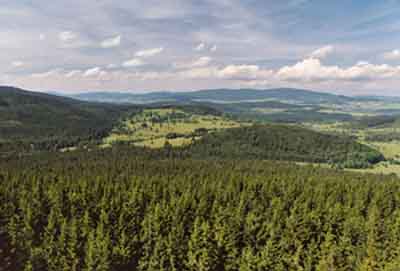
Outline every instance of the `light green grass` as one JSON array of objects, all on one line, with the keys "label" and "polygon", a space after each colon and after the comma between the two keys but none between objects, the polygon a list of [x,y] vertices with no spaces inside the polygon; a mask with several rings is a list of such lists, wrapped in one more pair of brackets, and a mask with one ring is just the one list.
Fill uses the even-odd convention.
[{"label": "light green grass", "polygon": [[322,109],[317,112],[331,114],[348,114],[353,116],[354,117],[368,117],[375,116],[378,114],[371,112],[361,112],[349,111],[338,109]]},{"label": "light green grass", "polygon": [[166,145],[167,142],[174,147],[184,146],[189,145],[194,141],[192,140],[197,140],[201,137],[190,138],[186,138],[182,137],[182,138],[171,139],[167,139],[164,137],[161,138],[153,139],[135,143],[136,146],[139,146],[151,148],[155,149],[162,148]]},{"label": "light green grass", "polygon": [[[169,109],[148,109],[130,119],[126,119],[121,122],[119,128],[115,128],[111,134],[103,141],[103,147],[106,147],[116,142],[131,142],[138,146],[143,146],[153,148],[162,148],[165,144],[167,139],[167,135],[175,133],[181,135],[181,137],[172,139],[168,139],[169,143],[174,146],[180,146],[189,144],[193,141],[190,135],[198,129],[203,128],[212,131],[223,129],[232,128],[241,126],[241,123],[219,116],[190,114],[178,109],[167,108]],[[161,124],[151,119],[163,118],[164,120]]]},{"label": "light green grass", "polygon": [[303,124],[305,127],[318,132],[333,134],[348,135],[357,135],[359,131],[358,131],[354,129],[350,129],[348,128],[348,124],[345,122],[336,122],[334,123],[305,123]]},{"label": "light green grass", "polygon": [[64,148],[59,151],[61,152],[70,152],[75,151],[79,148],[77,147],[67,147],[69,148]]},{"label": "light green grass", "polygon": [[365,143],[378,150],[388,159],[392,159],[399,158],[400,156],[400,142],[398,141],[394,141],[390,142],[365,142]]},{"label": "light green grass", "polygon": [[7,120],[3,121],[0,121],[0,127],[13,127],[22,126],[23,124],[22,122],[14,120]]},{"label": "light green grass", "polygon": [[[377,164],[370,168],[362,169],[350,169],[348,168],[344,169],[345,171],[361,173],[370,174],[385,174],[383,175],[395,174],[400,177],[400,165],[395,165],[388,162],[382,162]],[[313,167],[322,168],[332,168],[332,166],[328,164],[324,163],[314,163],[302,162],[298,162],[295,164],[302,166],[308,166],[312,165]]]},{"label": "light green grass", "polygon": [[400,176],[400,165],[397,165],[391,164],[388,162],[382,162],[378,164],[373,166],[372,168],[362,169],[345,169],[348,171],[363,173],[379,174],[383,174],[387,175],[391,174],[395,174],[399,176]]}]

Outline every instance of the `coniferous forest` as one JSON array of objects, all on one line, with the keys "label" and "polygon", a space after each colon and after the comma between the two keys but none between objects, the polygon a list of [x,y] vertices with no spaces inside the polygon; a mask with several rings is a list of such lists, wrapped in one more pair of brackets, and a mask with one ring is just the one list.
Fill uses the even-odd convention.
[{"label": "coniferous forest", "polygon": [[324,0],[0,0],[0,271],[400,271],[400,60],[400,21],[400,0]]},{"label": "coniferous forest", "polygon": [[78,152],[3,159],[0,163],[0,249],[1,270],[122,270],[322,270],[400,270],[400,184],[396,176],[365,175],[311,166],[298,166],[292,163],[260,161],[154,159],[134,151],[116,148],[87,152]]}]

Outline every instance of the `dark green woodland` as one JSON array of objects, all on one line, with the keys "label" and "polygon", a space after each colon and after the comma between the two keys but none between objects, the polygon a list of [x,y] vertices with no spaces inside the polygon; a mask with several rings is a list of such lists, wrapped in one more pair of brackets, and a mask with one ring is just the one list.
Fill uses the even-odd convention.
[{"label": "dark green woodland", "polygon": [[299,166],[285,162],[177,160],[154,159],[134,152],[116,149],[101,151],[27,157],[0,162],[0,204],[1,260],[6,270],[235,270],[398,270],[400,263],[400,182],[396,176],[361,175],[329,169]]}]

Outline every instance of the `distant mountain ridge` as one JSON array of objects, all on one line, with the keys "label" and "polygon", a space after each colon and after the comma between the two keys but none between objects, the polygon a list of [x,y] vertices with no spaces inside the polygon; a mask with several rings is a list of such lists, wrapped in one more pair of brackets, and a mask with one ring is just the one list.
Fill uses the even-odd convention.
[{"label": "distant mountain ridge", "polygon": [[205,101],[220,103],[273,100],[287,102],[294,104],[318,104],[325,103],[340,104],[357,100],[356,98],[328,93],[299,89],[285,88],[280,88],[276,89],[268,89],[264,90],[252,89],[215,89],[201,90],[189,92],[154,92],[142,94],[138,94],[123,92],[89,92],[68,96],[77,99],[87,101],[105,102],[116,103],[123,103],[142,104],[160,102],[182,102]]}]

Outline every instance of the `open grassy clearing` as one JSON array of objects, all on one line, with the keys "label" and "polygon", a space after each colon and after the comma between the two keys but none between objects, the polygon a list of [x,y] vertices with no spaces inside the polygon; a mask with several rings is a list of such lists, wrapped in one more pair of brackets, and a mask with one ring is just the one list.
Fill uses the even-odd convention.
[{"label": "open grassy clearing", "polygon": [[317,123],[314,122],[310,123],[303,123],[303,126],[312,130],[319,132],[332,134],[347,135],[355,135],[359,132],[355,129],[351,129],[346,122],[323,123]]},{"label": "open grassy clearing", "polygon": [[130,117],[122,121],[103,142],[105,147],[117,142],[130,142],[137,146],[143,146],[153,148],[161,148],[168,142],[173,146],[180,146],[189,144],[193,141],[201,137],[201,134],[218,130],[223,129],[238,127],[245,124],[220,116],[192,114],[179,109],[169,108],[162,108],[160,109],[148,109],[144,110],[139,114]]},{"label": "open grassy clearing", "polygon": [[400,165],[392,164],[388,162],[382,162],[370,168],[364,169],[345,169],[348,171],[363,173],[382,174],[388,175],[389,174],[395,174],[399,176],[400,176]]},{"label": "open grassy clearing", "polygon": [[0,121],[0,127],[12,127],[21,126],[24,124],[19,121],[11,120],[6,120],[4,121]]},{"label": "open grassy clearing", "polygon": [[[387,142],[372,141],[366,140],[373,135],[383,135],[393,133],[399,133],[400,129],[395,127],[383,128],[364,128],[360,129],[352,127],[347,123],[338,122],[330,124],[316,123],[307,123],[305,126],[314,130],[332,134],[341,134],[355,137],[360,143],[365,144],[381,152],[388,161],[382,162],[375,165],[370,168],[364,169],[345,169],[348,170],[365,173],[382,174],[395,174],[400,176],[400,167],[397,163],[400,159],[400,140],[395,140]],[[314,166],[321,167],[330,167],[326,164],[314,164]],[[309,163],[305,163],[306,166]]]},{"label": "open grassy clearing", "polygon": [[167,142],[172,146],[174,147],[185,146],[192,144],[194,140],[198,140],[202,137],[197,137],[191,138],[183,137],[172,139],[168,139],[164,137],[160,138],[147,140],[140,142],[135,143],[136,146],[146,147],[150,148],[155,149],[163,148]]},{"label": "open grassy clearing", "polygon": [[[393,174],[400,176],[400,165],[393,164],[389,162],[381,162],[369,168],[361,169],[355,169],[347,168],[342,170],[359,173],[378,174],[382,174],[386,175]],[[297,165],[304,166],[312,166],[316,168],[332,168],[332,165],[325,163],[314,163],[300,162],[296,162]]]},{"label": "open grassy clearing", "polygon": [[393,141],[391,142],[365,142],[365,143],[378,150],[388,159],[396,159],[400,158],[400,142],[398,141]]},{"label": "open grassy clearing", "polygon": [[[378,144],[382,142],[373,142],[377,140],[371,140],[370,138],[374,136],[381,136],[399,133],[400,135],[400,128],[394,127],[382,127],[360,128],[352,125],[348,122],[337,122],[333,123],[304,123],[303,125],[308,128],[320,132],[341,135],[351,136],[356,138],[360,143],[372,145],[376,147],[375,145],[380,145]],[[400,141],[393,141],[391,145],[396,145],[400,144]]]},{"label": "open grassy clearing", "polygon": [[332,114],[342,113],[340,114],[349,114],[353,116],[354,117],[364,117],[371,116],[375,116],[378,114],[371,112],[361,112],[349,111],[338,109],[339,110],[331,109],[322,109],[317,112],[323,113]]}]

